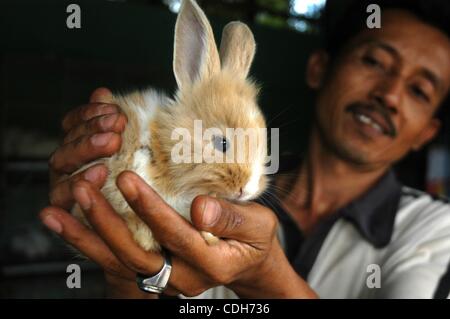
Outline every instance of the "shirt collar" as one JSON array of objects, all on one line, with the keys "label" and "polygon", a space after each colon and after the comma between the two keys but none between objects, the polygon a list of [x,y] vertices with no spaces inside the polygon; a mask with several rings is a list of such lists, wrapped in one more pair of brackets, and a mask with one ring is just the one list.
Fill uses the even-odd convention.
[{"label": "shirt collar", "polygon": [[358,230],[364,238],[378,248],[384,247],[390,242],[394,228],[395,218],[401,195],[401,186],[392,170],[390,170],[367,192],[352,202],[341,210],[342,216],[353,224]]}]

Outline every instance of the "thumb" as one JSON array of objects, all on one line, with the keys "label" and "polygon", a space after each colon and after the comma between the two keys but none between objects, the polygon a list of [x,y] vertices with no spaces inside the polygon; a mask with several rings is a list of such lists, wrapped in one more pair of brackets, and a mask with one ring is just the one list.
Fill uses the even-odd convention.
[{"label": "thumb", "polygon": [[191,216],[192,222],[197,229],[209,232],[218,237],[238,240],[243,242],[250,243],[264,242],[275,234],[277,226],[277,219],[275,215],[272,211],[265,207],[256,203],[249,203],[235,204],[224,200],[201,195],[195,198],[192,204],[191,211]]}]

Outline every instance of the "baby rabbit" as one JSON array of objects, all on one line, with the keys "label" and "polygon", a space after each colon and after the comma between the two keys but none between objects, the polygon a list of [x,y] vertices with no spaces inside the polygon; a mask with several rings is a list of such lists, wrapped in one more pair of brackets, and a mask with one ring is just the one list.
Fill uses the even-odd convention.
[{"label": "baby rabbit", "polygon": [[[197,150],[209,148],[216,155],[246,151],[252,146],[247,142],[240,146],[236,134],[230,138],[225,135],[226,128],[265,129],[265,120],[256,102],[258,89],[247,77],[255,52],[255,42],[251,31],[244,23],[231,22],[224,29],[219,53],[217,49],[211,27],[204,13],[194,0],[184,0],[176,21],[175,32],[173,67],[178,89],[173,99],[152,89],[114,96],[114,103],[119,105],[128,118],[128,123],[122,137],[123,141],[120,151],[114,155],[84,166],[80,170],[100,162],[108,167],[109,175],[102,191],[113,207],[124,219],[138,244],[145,250],[159,251],[160,247],[153,237],[150,229],[131,209],[116,186],[116,178],[124,170],[134,171],[144,179],[165,201],[185,218],[190,220],[190,207],[193,199],[198,195],[205,194],[235,201],[244,201],[256,198],[265,190],[267,182],[264,172],[267,149],[266,139],[259,135],[254,152],[245,152],[244,161],[213,163],[204,161],[176,161],[173,157],[177,146],[184,145],[192,157],[204,155]],[[222,132],[211,136],[209,140],[203,137],[197,138],[194,131],[200,120],[203,134],[207,128],[217,128]],[[193,138],[181,141],[173,136],[181,128]],[[75,205],[72,214],[88,225],[79,206]],[[214,243],[218,238],[208,233],[201,233],[209,244]]]}]

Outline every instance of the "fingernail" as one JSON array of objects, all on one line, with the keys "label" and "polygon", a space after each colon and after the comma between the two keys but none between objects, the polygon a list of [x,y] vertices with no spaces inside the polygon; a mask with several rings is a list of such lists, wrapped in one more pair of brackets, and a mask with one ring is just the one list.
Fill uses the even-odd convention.
[{"label": "fingernail", "polygon": [[219,204],[215,200],[207,199],[203,209],[202,220],[203,225],[207,226],[211,226],[215,224],[219,218],[220,214]]},{"label": "fingernail", "polygon": [[62,231],[62,226],[60,222],[54,217],[51,215],[47,215],[42,221],[45,226],[54,232],[60,234]]},{"label": "fingernail", "polygon": [[107,129],[112,128],[117,120],[118,116],[118,114],[112,114],[114,115],[109,115],[103,116],[100,120],[100,125],[103,129]]},{"label": "fingernail", "polygon": [[84,177],[86,180],[91,182],[94,183],[100,178],[101,171],[100,167],[96,166],[90,168],[85,172]]},{"label": "fingernail", "polygon": [[91,207],[91,200],[85,188],[83,187],[75,187],[74,190],[74,195],[76,200],[79,204],[83,210],[89,210]]},{"label": "fingernail", "polygon": [[108,133],[106,133],[96,134],[91,137],[91,141],[94,146],[105,146],[109,141],[114,133],[110,132]]},{"label": "fingernail", "polygon": [[127,179],[124,184],[125,184],[125,190],[129,199],[134,200],[138,197],[138,191],[136,187],[133,182],[128,179]]}]

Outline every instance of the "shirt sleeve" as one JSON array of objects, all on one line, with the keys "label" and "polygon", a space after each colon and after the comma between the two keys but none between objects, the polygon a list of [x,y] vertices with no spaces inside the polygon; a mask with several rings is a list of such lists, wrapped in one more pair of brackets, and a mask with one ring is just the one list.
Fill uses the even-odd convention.
[{"label": "shirt sleeve", "polygon": [[448,289],[443,290],[443,284],[449,285],[442,280],[449,278],[446,274],[449,270],[450,256],[450,205],[446,204],[416,216],[412,216],[409,222],[403,222],[405,229],[400,231],[389,250],[381,267],[381,287],[376,291],[375,298],[434,298],[438,290],[441,297],[450,298]]}]

